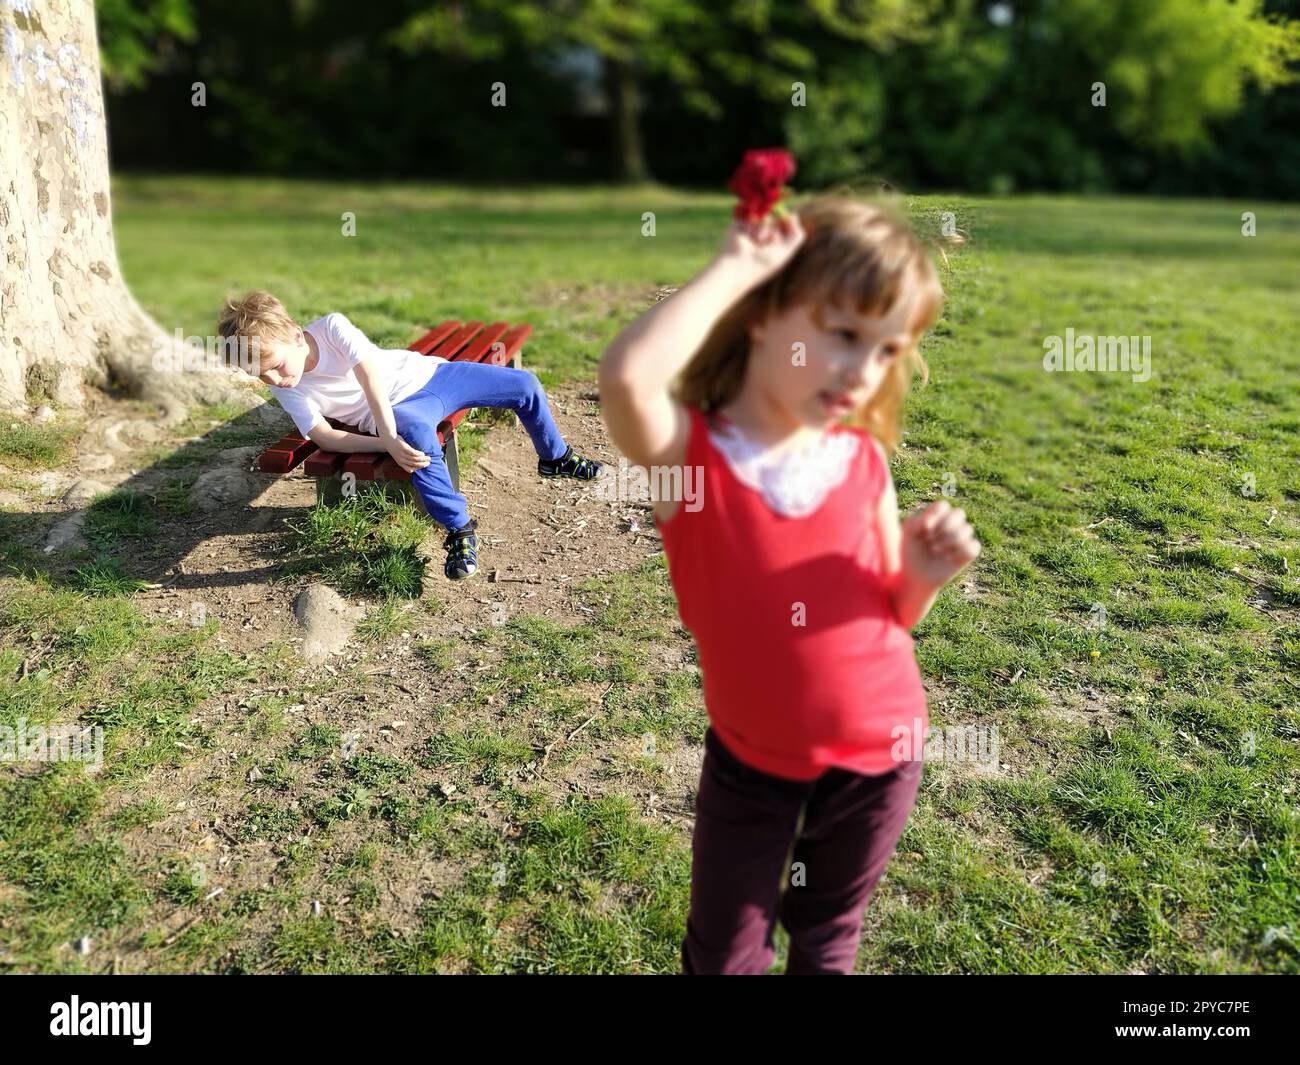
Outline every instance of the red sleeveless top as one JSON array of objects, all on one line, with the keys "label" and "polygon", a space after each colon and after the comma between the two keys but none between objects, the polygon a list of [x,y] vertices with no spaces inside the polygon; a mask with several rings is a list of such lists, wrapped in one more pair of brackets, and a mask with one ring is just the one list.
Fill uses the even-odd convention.
[{"label": "red sleeveless top", "polygon": [[872,776],[896,769],[902,759],[920,759],[928,724],[925,696],[909,632],[899,624],[884,582],[884,563],[876,513],[887,479],[882,453],[866,431],[837,425],[828,431],[854,433],[861,438],[848,475],[809,515],[794,519],[771,510],[759,491],[739,479],[709,436],[705,416],[692,408],[686,459],[701,495],[692,504],[681,503],[668,521],[658,522],[681,620],[697,642],[707,711],[713,730],[734,755],[757,770],[792,779],[811,781],[833,766]]}]

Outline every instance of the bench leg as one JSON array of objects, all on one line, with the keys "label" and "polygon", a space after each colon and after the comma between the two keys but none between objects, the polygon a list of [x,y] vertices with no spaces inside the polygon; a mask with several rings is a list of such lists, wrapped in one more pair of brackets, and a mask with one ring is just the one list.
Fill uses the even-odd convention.
[{"label": "bench leg", "polygon": [[460,493],[459,478],[459,462],[457,434],[454,429],[444,447],[444,460],[452,486],[456,491]]},{"label": "bench leg", "polygon": [[342,480],[340,476],[316,477],[316,497],[318,505],[336,505],[342,501]]}]

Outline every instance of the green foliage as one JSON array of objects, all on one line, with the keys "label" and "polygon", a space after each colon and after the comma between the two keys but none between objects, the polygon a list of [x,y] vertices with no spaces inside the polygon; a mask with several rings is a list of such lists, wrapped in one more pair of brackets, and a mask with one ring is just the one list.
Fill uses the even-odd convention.
[{"label": "green foliage", "polygon": [[120,548],[123,540],[138,540],[155,534],[159,528],[157,507],[153,499],[144,493],[128,489],[117,489],[97,497],[86,512],[85,536],[92,545],[104,551],[111,551]]},{"label": "green foliage", "polygon": [[129,595],[146,587],[146,583],[130,576],[122,571],[120,563],[108,557],[98,559],[73,571],[68,578],[69,587],[93,596],[106,596]]},{"label": "green foliage", "polygon": [[[1256,111],[1269,91],[1294,84],[1300,51],[1300,22],[1261,14],[1262,2],[1155,0],[1122,4],[1101,0],[1064,4],[1035,0],[1002,5],[1013,17],[1004,25],[991,22],[987,4],[973,0],[951,0],[920,42],[905,41],[881,55],[858,50],[826,50],[807,92],[807,106],[787,109],[783,131],[801,161],[801,179],[814,185],[866,176],[925,185],[1007,192],[1021,187],[1095,189],[1172,180],[1170,174],[1223,170],[1229,161],[1203,157],[1216,142],[1235,137],[1258,167],[1279,151],[1277,125],[1271,138],[1259,129],[1250,140],[1223,122],[1249,104]],[[1236,167],[1235,192],[1257,180],[1249,167]],[[1097,84],[1105,85],[1105,106],[1094,106]],[[1292,88],[1285,97],[1293,103],[1300,95]]]},{"label": "green foliage", "polygon": [[192,42],[196,39],[195,0],[96,0],[95,11],[97,20],[102,72],[110,87],[117,89],[141,86],[150,74],[164,64],[177,41]]},{"label": "green foliage", "polygon": [[[1300,119],[1300,4],[1295,0],[1071,0],[1014,0],[879,0],[856,4],[762,0],[740,4],[701,4],[678,0],[570,0],[561,11],[540,0],[485,0],[471,4],[356,5],[347,0],[269,6],[256,0],[115,0],[99,5],[106,72],[112,86],[154,78],[141,92],[112,94],[109,119],[118,165],[162,168],[181,156],[199,170],[536,180],[635,178],[722,185],[744,148],[784,141],[799,155],[801,188],[874,176],[902,186],[977,190],[1151,188],[1295,196],[1300,183],[1300,142],[1289,134]],[[205,121],[195,122],[188,94],[194,80],[209,87]],[[1095,83],[1106,85],[1106,106],[1092,105]],[[504,107],[491,101],[497,82],[508,90]]]}]

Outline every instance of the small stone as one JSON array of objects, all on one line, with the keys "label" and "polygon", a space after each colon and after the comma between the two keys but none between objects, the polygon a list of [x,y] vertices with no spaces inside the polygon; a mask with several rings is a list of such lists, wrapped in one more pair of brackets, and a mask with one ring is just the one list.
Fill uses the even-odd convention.
[{"label": "small stone", "polygon": [[87,547],[82,531],[86,518],[85,510],[77,510],[54,526],[47,535],[43,548],[45,554],[62,549],[77,549]]},{"label": "small stone", "polygon": [[263,485],[258,476],[244,469],[235,467],[221,467],[204,472],[192,485],[190,495],[192,504],[200,511],[211,512],[245,504],[262,490]]},{"label": "small stone", "polygon": [[107,470],[113,467],[115,463],[114,458],[108,454],[99,453],[87,455],[78,459],[78,465],[83,472],[99,472]]},{"label": "small stone", "polygon": [[213,458],[214,465],[235,468],[250,469],[255,459],[260,455],[264,448],[260,446],[249,446],[224,449],[218,452]]},{"label": "small stone", "polygon": [[97,496],[109,490],[109,486],[97,481],[89,479],[80,479],[73,483],[62,496],[62,501],[76,505],[83,505],[89,502]]},{"label": "small stone", "polygon": [[364,609],[350,605],[333,589],[321,584],[312,584],[303,589],[295,601],[293,609],[295,616],[305,631],[303,655],[309,662],[318,663],[346,647],[358,623],[364,615]]},{"label": "small stone", "polygon": [[65,475],[56,471],[46,471],[37,475],[34,479],[41,494],[45,496],[56,496],[62,493],[71,480]]}]

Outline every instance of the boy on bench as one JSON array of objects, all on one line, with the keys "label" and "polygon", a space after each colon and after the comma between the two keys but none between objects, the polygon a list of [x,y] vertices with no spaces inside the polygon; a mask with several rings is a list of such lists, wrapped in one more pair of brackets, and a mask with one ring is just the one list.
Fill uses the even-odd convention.
[{"label": "boy on bench", "polygon": [[[538,452],[538,474],[590,480],[600,474],[600,464],[575,454],[556,428],[539,380],[526,370],[480,363],[453,362],[407,350],[380,350],[341,313],[330,313],[300,327],[273,294],[255,289],[238,299],[228,299],[218,321],[218,336],[231,342],[227,350],[238,350],[243,338],[253,358],[241,367],[264,382],[301,432],[323,450],[335,452],[386,452],[407,472],[429,515],[447,529],[445,575],[460,580],[477,572],[477,521],[470,519],[465,498],[452,485],[438,440],[438,424],[458,410],[478,406],[510,408],[517,413]],[[358,427],[362,433],[346,432],[329,426],[327,418]]]}]

